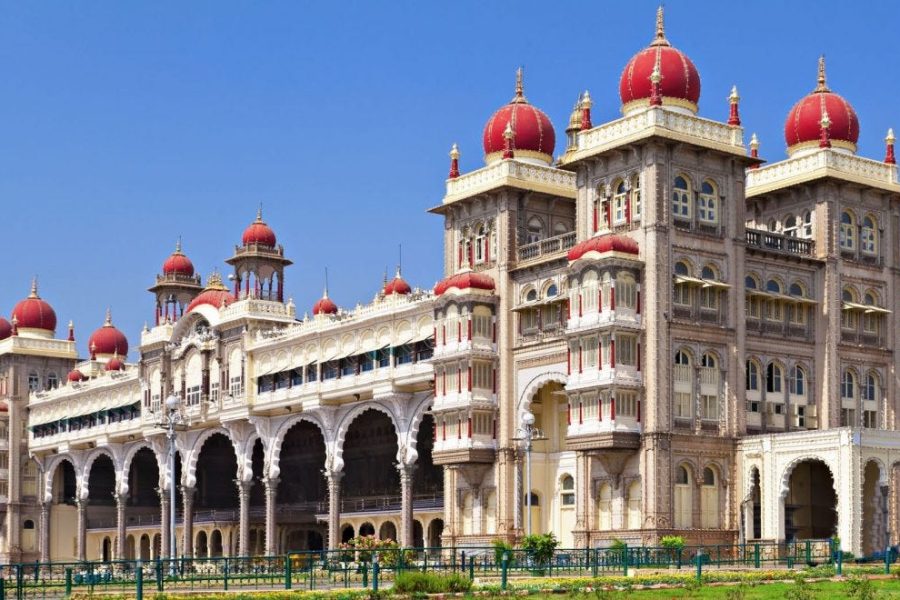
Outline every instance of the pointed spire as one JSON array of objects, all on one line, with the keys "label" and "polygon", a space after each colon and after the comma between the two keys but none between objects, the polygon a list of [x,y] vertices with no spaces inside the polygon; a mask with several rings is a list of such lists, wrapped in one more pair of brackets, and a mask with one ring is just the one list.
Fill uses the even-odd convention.
[{"label": "pointed spire", "polygon": [[826,80],[825,57],[824,54],[819,57],[818,64],[818,70],[817,85],[814,91],[817,92],[828,92],[831,90],[827,87]]},{"label": "pointed spire", "polygon": [[323,298],[328,298],[328,269],[326,266],[324,271],[325,275],[325,278],[323,294]]},{"label": "pointed spire", "polygon": [[730,114],[727,124],[730,126],[740,126],[741,124],[739,113],[739,105],[740,97],[738,93],[736,85],[733,87],[729,96]]},{"label": "pointed spire", "polygon": [[111,309],[108,307],[106,311],[106,313],[104,325],[106,327],[112,327],[111,313]]},{"label": "pointed spire", "polygon": [[656,21],[656,28],[655,37],[650,46],[669,46],[670,44],[665,36],[664,17],[664,8],[662,4],[657,8]]},{"label": "pointed spire", "polygon": [[256,222],[262,222],[262,202],[259,202],[256,218]]},{"label": "pointed spire", "polygon": [[886,146],[886,154],[884,160],[885,164],[896,164],[896,161],[894,149],[895,139],[894,133],[892,128],[889,128],[887,134],[885,138]]},{"label": "pointed spire", "polygon": [[592,102],[589,91],[585,90],[580,101],[582,111],[581,122],[581,130],[587,130],[592,128],[591,115]]},{"label": "pointed spire", "polygon": [[[753,158],[758,158],[759,154],[759,142],[756,133],[753,133],[749,144],[750,148],[750,156]],[[755,169],[759,168],[759,163],[754,163],[748,168]]]},{"label": "pointed spire", "polygon": [[820,122],[820,137],[819,148],[831,148],[830,135],[831,122],[827,110],[823,103],[822,110],[822,116]]},{"label": "pointed spire", "polygon": [[38,279],[35,275],[32,280],[31,289],[30,293],[29,298],[39,298],[38,291]]},{"label": "pointed spire", "polygon": [[502,159],[510,159],[514,158],[514,151],[513,146],[514,132],[511,125],[511,122],[507,122],[503,135],[505,142],[505,147]]},{"label": "pointed spire", "polygon": [[182,254],[182,237],[179,235],[176,242],[175,254]]},{"label": "pointed spire", "polygon": [[71,342],[75,342],[74,329],[74,324],[72,320],[71,319],[68,323],[68,335],[67,340]]},{"label": "pointed spire", "polygon": [[520,66],[516,72],[515,97],[511,100],[511,103],[527,103],[524,93],[524,68]]},{"label": "pointed spire", "polygon": [[453,179],[458,178],[460,174],[458,161],[459,161],[460,152],[456,143],[453,143],[449,154],[451,160],[450,169],[449,173],[448,178]]}]

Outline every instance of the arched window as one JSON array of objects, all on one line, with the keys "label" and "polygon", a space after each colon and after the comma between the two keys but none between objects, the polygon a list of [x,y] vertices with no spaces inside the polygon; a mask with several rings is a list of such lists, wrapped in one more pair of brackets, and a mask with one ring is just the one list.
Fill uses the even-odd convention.
[{"label": "arched window", "polygon": [[703,483],[701,491],[701,527],[708,529],[718,528],[720,524],[719,493],[718,479],[716,471],[711,467],[706,467],[703,471]]},{"label": "arched window", "polygon": [[788,215],[783,221],[784,225],[783,231],[784,235],[791,237],[797,237],[798,233],[798,222],[796,217],[792,215]]},{"label": "arched window", "polygon": [[479,224],[476,228],[475,247],[475,263],[481,263],[485,261],[487,252],[486,232],[483,224]]},{"label": "arched window", "polygon": [[693,414],[693,381],[690,355],[682,349],[676,352],[674,359],[674,416],[677,418],[691,418]]},{"label": "arched window", "polygon": [[706,280],[713,281],[718,281],[719,280],[717,269],[712,265],[707,265],[702,268],[701,274],[701,278]]},{"label": "arched window", "polygon": [[[794,325],[805,325],[807,321],[807,304],[800,302],[788,303],[789,322]],[[807,293],[803,285],[798,282],[793,282],[789,289],[789,294],[794,297],[801,298],[808,298]]]},{"label": "arched window", "polygon": [[640,220],[642,212],[640,180],[640,176],[636,174],[631,178],[631,191],[632,213],[632,220]]},{"label": "arched window", "polygon": [[575,485],[574,478],[570,475],[564,475],[561,480],[560,484],[561,492],[560,497],[562,507],[575,506]]},{"label": "arched window", "polygon": [[746,360],[746,378],[745,389],[748,391],[759,391],[759,368],[756,362],[752,360]]},{"label": "arched window", "polygon": [[59,379],[56,373],[52,372],[47,375],[47,389],[49,390],[56,389],[59,385]]},{"label": "arched window", "polygon": [[556,297],[558,294],[558,288],[556,284],[551,284],[547,289],[545,296],[549,298]]},{"label": "arched window", "polygon": [[709,353],[705,353],[701,359],[701,366],[704,368],[717,368],[717,361],[714,355]]},{"label": "arched window", "polygon": [[[883,312],[876,310],[870,309],[863,312],[863,329],[866,333],[875,334],[879,333],[881,329],[881,325],[883,321]],[[874,307],[880,307],[880,302],[877,294],[874,290],[870,290],[865,293],[863,303],[864,305]]]},{"label": "arched window", "polygon": [[847,286],[842,291],[842,298],[843,304],[841,316],[841,325],[843,329],[852,330],[857,330],[859,325],[859,314],[855,304],[858,304],[858,293],[854,288]]},{"label": "arched window", "polygon": [[774,219],[770,219],[767,224],[767,227],[768,231],[774,233],[778,231],[778,224],[776,220]]},{"label": "arched window", "polygon": [[540,218],[533,216],[527,221],[527,243],[534,243],[540,241],[544,236],[544,230],[543,223]]},{"label": "arched window", "polygon": [[879,392],[879,377],[875,371],[869,371],[866,375],[865,384],[862,391],[862,400],[873,402],[878,400]]},{"label": "arched window", "polygon": [[[704,309],[715,310],[719,308],[719,287],[711,285],[704,285],[700,290],[700,307]],[[713,265],[705,265],[702,269],[701,274],[701,278],[708,281],[719,281],[718,269]]]},{"label": "arched window", "polygon": [[849,400],[855,400],[857,397],[857,380],[855,372],[850,369],[845,369],[842,375],[841,394],[842,399]]},{"label": "arched window", "polygon": [[676,467],[676,474],[674,496],[674,520],[676,528],[690,528],[693,526],[692,519],[692,486],[690,482],[690,475],[687,467],[683,465]]},{"label": "arched window", "polygon": [[758,281],[755,277],[751,275],[747,275],[745,278],[745,289],[758,289],[759,285]]},{"label": "arched window", "polygon": [[637,298],[637,287],[633,274],[626,272],[618,272],[616,279],[616,287],[615,287],[617,307],[632,309],[636,308]]},{"label": "arched window", "polygon": [[600,485],[597,498],[598,530],[610,530],[612,527],[612,489],[609,483],[604,482]]},{"label": "arched window", "polygon": [[867,255],[874,256],[878,254],[878,224],[876,219],[872,215],[867,215],[863,218],[860,236],[860,251]]},{"label": "arched window", "polygon": [[677,261],[674,268],[675,274],[677,275],[690,276],[690,268],[685,261]]},{"label": "arched window", "polygon": [[781,283],[774,279],[769,279],[766,284],[766,291],[778,296],[771,298],[766,301],[766,319],[772,321],[783,321],[783,302],[780,297],[783,289]]},{"label": "arched window", "polygon": [[791,395],[802,396],[806,397],[806,373],[802,366],[793,366],[789,372],[789,392]]},{"label": "arched window", "polygon": [[690,220],[692,217],[692,210],[691,191],[690,186],[686,178],[682,176],[675,177],[673,185],[672,211],[675,219],[684,220]]},{"label": "arched window", "polygon": [[783,392],[783,370],[777,363],[771,362],[767,365],[766,378],[766,389],[767,393],[772,393],[779,394]]},{"label": "arched window", "polygon": [[525,298],[527,302],[532,302],[537,300],[537,291],[534,289],[530,289],[526,294],[526,298]]},{"label": "arched window", "polygon": [[679,350],[675,356],[675,364],[683,366],[690,366],[690,356],[684,351]]},{"label": "arched window", "polygon": [[634,530],[641,529],[642,525],[641,513],[642,495],[642,486],[640,480],[635,480],[628,486],[627,493],[627,517],[626,528]]},{"label": "arched window", "polygon": [[613,224],[621,224],[626,222],[627,187],[624,181],[620,180],[614,185],[613,206]]},{"label": "arched window", "polygon": [[807,210],[803,213],[802,236],[803,238],[808,239],[812,238],[812,212]]},{"label": "arched window", "polygon": [[854,215],[849,211],[843,211],[840,220],[839,245],[842,250],[853,251],[856,249],[856,223]]},{"label": "arched window", "polygon": [[[687,306],[691,306],[691,286],[685,282],[676,280],[673,291],[673,303],[677,305]],[[691,270],[686,261],[680,260],[675,263],[674,270],[676,276],[690,276]]]},{"label": "arched window", "polygon": [[701,222],[712,225],[717,224],[719,220],[718,201],[717,189],[711,181],[705,180],[701,186],[701,191],[698,197],[698,218]]},{"label": "arched window", "polygon": [[40,377],[36,371],[31,371],[28,376],[28,388],[30,392],[35,392],[40,390]]},{"label": "arched window", "polygon": [[867,372],[862,390],[863,408],[863,421],[862,426],[865,428],[877,428],[878,403],[881,395],[881,389],[880,378],[876,371],[872,370]]},{"label": "arched window", "polygon": [[553,232],[554,230],[554,236],[558,236],[566,233],[570,230],[565,222],[558,221],[554,225]]}]

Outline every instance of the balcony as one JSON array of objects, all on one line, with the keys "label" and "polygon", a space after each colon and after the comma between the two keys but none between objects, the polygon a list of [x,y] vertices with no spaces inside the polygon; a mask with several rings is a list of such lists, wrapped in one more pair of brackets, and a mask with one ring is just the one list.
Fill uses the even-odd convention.
[{"label": "balcony", "polygon": [[750,249],[754,249],[788,255],[806,256],[810,257],[814,256],[814,244],[813,240],[799,238],[770,232],[762,230],[749,229],[745,231],[747,247]]},{"label": "balcony", "polygon": [[634,366],[618,364],[615,368],[610,368],[608,364],[604,364],[602,369],[585,367],[581,373],[577,372],[577,368],[573,368],[567,379],[566,390],[574,391],[596,387],[620,386],[631,387],[640,387],[643,381],[641,372]]},{"label": "balcony", "polygon": [[494,463],[497,443],[491,436],[480,435],[476,434],[471,437],[464,435],[448,436],[446,440],[439,437],[434,443],[432,454],[434,465],[443,465],[469,463]]},{"label": "balcony", "polygon": [[558,258],[561,253],[564,253],[576,245],[576,235],[574,231],[535,242],[519,246],[517,251],[517,255],[519,263],[534,261],[542,259]]}]

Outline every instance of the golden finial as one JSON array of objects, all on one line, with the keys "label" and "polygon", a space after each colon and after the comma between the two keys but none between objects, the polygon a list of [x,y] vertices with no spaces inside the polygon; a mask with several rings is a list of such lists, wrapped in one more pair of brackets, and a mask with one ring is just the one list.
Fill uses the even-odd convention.
[{"label": "golden finial", "polygon": [[585,90],[582,96],[581,100],[581,104],[582,108],[590,109],[592,106],[592,100],[590,96],[589,91]]},{"label": "golden finial", "polygon": [[179,235],[176,242],[175,254],[181,254],[182,252],[182,239],[180,235]]},{"label": "golden finial", "polygon": [[885,142],[889,144],[894,144],[895,142],[895,136],[892,128],[889,128],[887,134],[885,138]]},{"label": "golden finial", "polygon": [[214,289],[223,290],[227,289],[224,285],[220,274],[216,268],[208,277],[206,287],[208,289]]},{"label": "golden finial", "polygon": [[258,209],[256,218],[257,222],[261,222],[262,220],[262,202],[260,202],[258,206]]},{"label": "golden finial", "polygon": [[825,57],[824,54],[819,57],[818,64],[818,72],[816,92],[826,92],[830,91],[826,83]]},{"label": "golden finial", "polygon": [[458,160],[460,154],[457,143],[453,143],[449,154],[450,158],[454,160]]},{"label": "golden finial", "polygon": [[38,279],[35,275],[32,280],[31,290],[29,297],[32,298],[38,298]]},{"label": "golden finial", "polygon": [[729,101],[732,105],[733,104],[737,103],[740,99],[736,85],[734,85],[729,96]]},{"label": "golden finial", "polygon": [[662,4],[657,8],[656,21],[656,29],[655,38],[651,44],[651,46],[656,46],[661,45],[668,46],[669,43],[665,36],[664,23],[664,8]]},{"label": "golden finial", "polygon": [[106,315],[104,325],[105,326],[111,327],[112,326],[111,313],[111,309],[108,307],[106,311]]},{"label": "golden finial", "polygon": [[515,95],[511,102],[514,103],[523,103],[527,102],[527,101],[524,95],[524,67],[519,67],[516,72],[516,76]]},{"label": "golden finial", "polygon": [[759,146],[759,142],[756,133],[753,133],[751,137],[750,144],[751,151],[752,150],[758,150]]}]

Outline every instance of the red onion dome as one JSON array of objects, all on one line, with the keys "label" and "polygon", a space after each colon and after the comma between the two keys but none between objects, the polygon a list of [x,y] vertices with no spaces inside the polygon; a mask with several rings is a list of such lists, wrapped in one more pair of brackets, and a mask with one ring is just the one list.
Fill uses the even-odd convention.
[{"label": "red onion dome", "polygon": [[51,333],[55,332],[57,321],[55,312],[49,303],[39,297],[37,289],[37,279],[32,282],[31,292],[28,297],[15,305],[12,312],[12,316],[16,321],[17,330],[30,329],[40,330]]},{"label": "red onion dome", "polygon": [[823,122],[828,124],[826,138],[832,146],[855,153],[859,134],[859,121],[853,108],[845,99],[827,88],[824,57],[820,57],[819,61],[817,86],[813,91],[795,104],[789,113],[786,120],[784,130],[789,155],[804,148],[818,148],[823,138]]},{"label": "red onion dome", "polygon": [[276,244],[276,236],[273,230],[262,220],[261,209],[259,209],[256,220],[249,225],[243,233],[242,242],[244,246],[255,244],[262,246],[274,248]]},{"label": "red onion dome", "polygon": [[525,97],[521,69],[518,69],[515,96],[510,102],[496,111],[486,123],[483,134],[483,145],[486,163],[490,164],[502,158],[507,149],[504,134],[508,126],[512,132],[511,149],[515,158],[536,160],[545,164],[552,164],[555,145],[555,132],[551,121],[545,113],[529,103]]},{"label": "red onion dome", "polygon": [[[645,107],[657,95],[662,105],[686,109],[691,113],[696,114],[701,89],[700,76],[693,62],[682,52],[673,47],[665,37],[663,15],[663,7],[657,10],[656,35],[650,46],[634,55],[626,65],[620,78],[619,90],[622,103],[622,111],[625,115],[637,108]],[[654,95],[654,85],[660,86]],[[658,84],[652,80],[658,77]]]},{"label": "red onion dome", "polygon": [[187,308],[186,313],[201,305],[209,305],[218,309],[223,306],[227,306],[234,302],[235,298],[223,284],[219,273],[214,273],[209,276],[206,286],[202,292],[191,301]]},{"label": "red onion dome", "polygon": [[384,285],[383,292],[386,295],[398,294],[399,295],[405,295],[410,294],[412,290],[410,285],[403,279],[399,267],[395,276],[395,277]]},{"label": "red onion dome", "polygon": [[88,341],[88,346],[95,355],[116,355],[127,356],[129,346],[126,336],[112,324],[110,311],[107,309],[106,319],[104,325],[93,332]]},{"label": "red onion dome", "polygon": [[322,314],[325,315],[330,315],[338,313],[338,307],[328,296],[327,288],[323,291],[323,295],[313,306],[312,311],[314,316]]},{"label": "red onion dome", "polygon": [[118,355],[114,355],[114,357],[109,360],[106,365],[105,368],[106,371],[121,371],[125,369],[125,364],[122,360],[118,358]]},{"label": "red onion dome", "polygon": [[67,382],[80,382],[86,379],[84,375],[80,370],[74,369],[68,373],[67,378]]},{"label": "red onion dome", "polygon": [[176,245],[176,250],[164,261],[162,270],[164,275],[176,275],[193,276],[195,271],[193,263],[187,256],[183,254],[181,247],[181,240],[179,239]]},{"label": "red onion dome", "polygon": [[437,284],[434,289],[434,294],[439,296],[454,288],[461,291],[472,289],[491,291],[495,289],[495,284],[492,278],[485,274],[468,271],[462,273],[456,274],[446,278]]},{"label": "red onion dome", "polygon": [[639,255],[639,248],[637,242],[630,238],[622,235],[612,234],[602,235],[604,236],[593,237],[578,244],[569,250],[567,257],[570,262],[577,261],[589,253],[603,254],[610,252],[616,252],[635,255]]},{"label": "red onion dome", "polygon": [[12,325],[7,319],[0,317],[0,340],[6,339],[12,335]]}]

